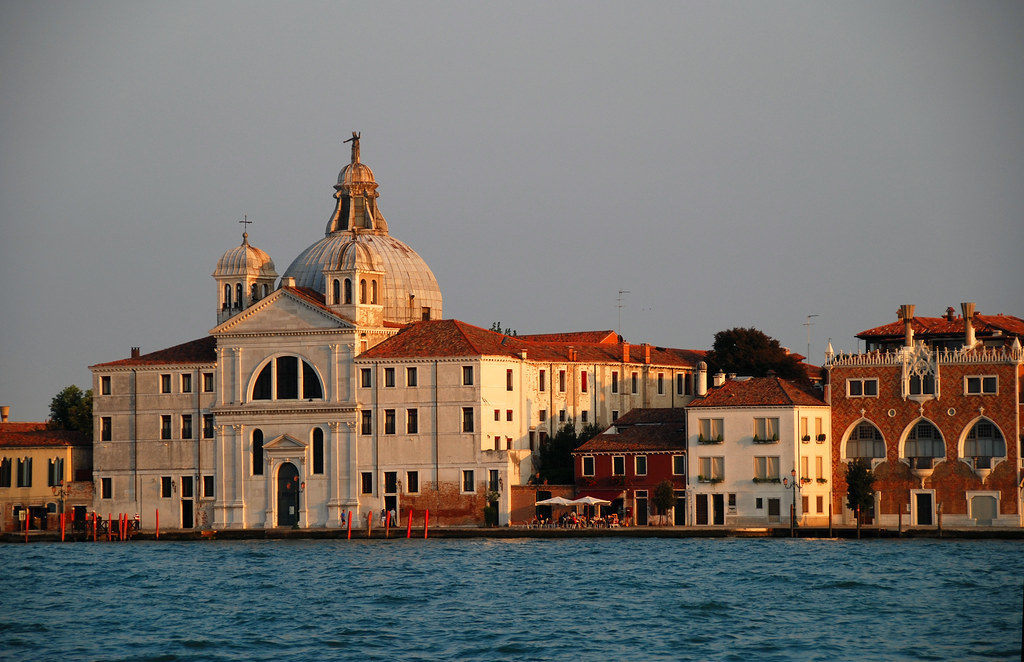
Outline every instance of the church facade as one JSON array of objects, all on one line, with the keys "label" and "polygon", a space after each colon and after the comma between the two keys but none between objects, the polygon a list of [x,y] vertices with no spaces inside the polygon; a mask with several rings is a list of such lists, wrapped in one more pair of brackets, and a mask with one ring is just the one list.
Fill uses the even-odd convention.
[{"label": "church facade", "polygon": [[500,524],[508,523],[511,486],[525,483],[533,475],[533,450],[566,422],[607,424],[633,407],[683,406],[693,395],[693,370],[701,352],[629,345],[611,331],[514,337],[444,318],[442,293],[429,267],[411,247],[392,236],[377,203],[377,183],[371,169],[360,160],[359,136],[353,133],[351,158],[334,185],[336,204],[323,237],[304,250],[279,278],[270,256],[243,237],[241,244],[223,253],[212,275],[217,285],[216,325],[205,337],[156,352],[93,365],[95,512],[139,513],[143,528],[153,528],[158,509],[162,526],[172,528],[341,527],[351,511],[355,527],[382,509],[394,510],[402,522],[410,509],[431,511],[432,524],[482,523],[484,506],[496,507]]}]

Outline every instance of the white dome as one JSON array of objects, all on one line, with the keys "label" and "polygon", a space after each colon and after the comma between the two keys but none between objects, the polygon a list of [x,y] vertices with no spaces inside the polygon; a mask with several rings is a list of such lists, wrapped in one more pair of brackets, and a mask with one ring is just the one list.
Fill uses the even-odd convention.
[{"label": "white dome", "polygon": [[248,236],[246,232],[241,245],[232,248],[225,252],[218,261],[216,269],[212,275],[216,277],[227,276],[244,276],[277,278],[275,266],[269,255],[264,251],[248,243]]}]

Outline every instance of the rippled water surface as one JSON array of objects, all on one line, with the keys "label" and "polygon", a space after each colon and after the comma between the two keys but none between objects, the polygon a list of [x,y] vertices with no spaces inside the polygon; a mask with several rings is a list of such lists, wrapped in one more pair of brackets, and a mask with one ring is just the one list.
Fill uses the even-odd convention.
[{"label": "rippled water surface", "polygon": [[925,660],[1020,659],[1024,543],[1009,541],[837,541],[745,539],[438,540],[422,541],[287,541],[0,545],[0,659],[274,660],[356,659],[737,660]]}]

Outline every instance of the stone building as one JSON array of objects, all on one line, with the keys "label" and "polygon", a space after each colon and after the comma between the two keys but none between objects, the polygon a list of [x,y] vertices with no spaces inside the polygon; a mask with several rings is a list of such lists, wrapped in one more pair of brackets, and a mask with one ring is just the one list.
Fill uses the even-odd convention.
[{"label": "stone building", "polygon": [[972,303],[963,303],[963,316],[955,316],[951,307],[942,318],[914,317],[914,305],[900,306],[899,321],[857,334],[867,342],[868,351],[859,355],[834,354],[830,345],[825,366],[829,374],[827,391],[836,438],[831,452],[835,487],[834,506],[848,524],[855,519],[845,506],[845,473],[848,462],[859,458],[871,463],[875,477],[876,503],[864,520],[895,527],[900,521],[915,526],[949,526],[1021,526],[1020,488],[1021,388],[1024,365],[1020,339],[1024,332],[1024,320],[1006,315],[980,316]]}]

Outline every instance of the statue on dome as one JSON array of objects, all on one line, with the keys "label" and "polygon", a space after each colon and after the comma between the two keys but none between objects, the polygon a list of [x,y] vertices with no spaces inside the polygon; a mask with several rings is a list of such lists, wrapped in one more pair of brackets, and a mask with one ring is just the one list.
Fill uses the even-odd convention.
[{"label": "statue on dome", "polygon": [[350,139],[343,141],[344,143],[352,142],[351,153],[351,163],[358,163],[360,159],[360,148],[359,143],[361,136],[361,132],[357,132],[353,131]]}]

